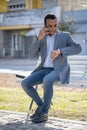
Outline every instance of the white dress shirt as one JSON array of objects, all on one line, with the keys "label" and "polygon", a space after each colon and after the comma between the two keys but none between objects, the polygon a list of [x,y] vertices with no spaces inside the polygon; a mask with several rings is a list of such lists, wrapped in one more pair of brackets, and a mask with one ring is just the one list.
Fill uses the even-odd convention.
[{"label": "white dress shirt", "polygon": [[48,67],[54,68],[53,67],[53,62],[51,58],[51,51],[53,51],[54,44],[55,36],[57,34],[55,34],[51,36],[48,35],[47,38],[47,48],[46,57],[43,67],[49,68]]}]

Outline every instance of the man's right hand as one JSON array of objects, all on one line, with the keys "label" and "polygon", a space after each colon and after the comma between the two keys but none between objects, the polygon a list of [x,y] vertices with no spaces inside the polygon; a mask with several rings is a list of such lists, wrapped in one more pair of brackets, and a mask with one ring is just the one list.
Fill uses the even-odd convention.
[{"label": "man's right hand", "polygon": [[37,38],[39,40],[43,39],[43,37],[47,34],[49,34],[48,28],[44,27],[45,28],[41,29]]}]

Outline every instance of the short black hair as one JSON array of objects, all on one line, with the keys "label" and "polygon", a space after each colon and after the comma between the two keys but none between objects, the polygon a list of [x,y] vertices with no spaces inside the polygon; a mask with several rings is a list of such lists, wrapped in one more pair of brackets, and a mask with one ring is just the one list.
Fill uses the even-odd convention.
[{"label": "short black hair", "polygon": [[57,19],[57,17],[53,14],[47,14],[44,19],[44,25],[46,25],[46,20],[49,19]]}]

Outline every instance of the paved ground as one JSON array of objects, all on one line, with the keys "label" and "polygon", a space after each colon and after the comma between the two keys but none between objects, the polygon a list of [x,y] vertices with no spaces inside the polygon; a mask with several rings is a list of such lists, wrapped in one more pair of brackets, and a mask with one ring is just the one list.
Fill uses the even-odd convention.
[{"label": "paved ground", "polygon": [[26,124],[25,120],[26,122],[26,117],[27,113],[20,113],[8,111],[5,111],[1,110],[0,113],[0,130],[87,130],[87,122],[78,121],[74,121],[63,119],[51,117],[49,117],[49,120],[45,123],[41,123],[37,124],[33,123],[32,122],[28,120]]}]

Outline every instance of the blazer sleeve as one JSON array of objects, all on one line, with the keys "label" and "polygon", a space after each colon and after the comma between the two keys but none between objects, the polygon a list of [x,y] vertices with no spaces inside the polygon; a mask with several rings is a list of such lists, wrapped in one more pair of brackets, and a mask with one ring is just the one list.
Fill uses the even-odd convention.
[{"label": "blazer sleeve", "polygon": [[31,45],[29,49],[29,54],[31,58],[33,58],[38,55],[39,55],[39,50],[41,42],[40,40],[37,40],[37,38],[35,38]]},{"label": "blazer sleeve", "polygon": [[64,55],[66,57],[67,56],[79,54],[82,50],[80,45],[74,41],[70,34],[68,33],[67,32],[67,37],[68,37],[66,42],[68,42],[66,44],[67,46],[63,48],[60,49],[63,57]]}]

